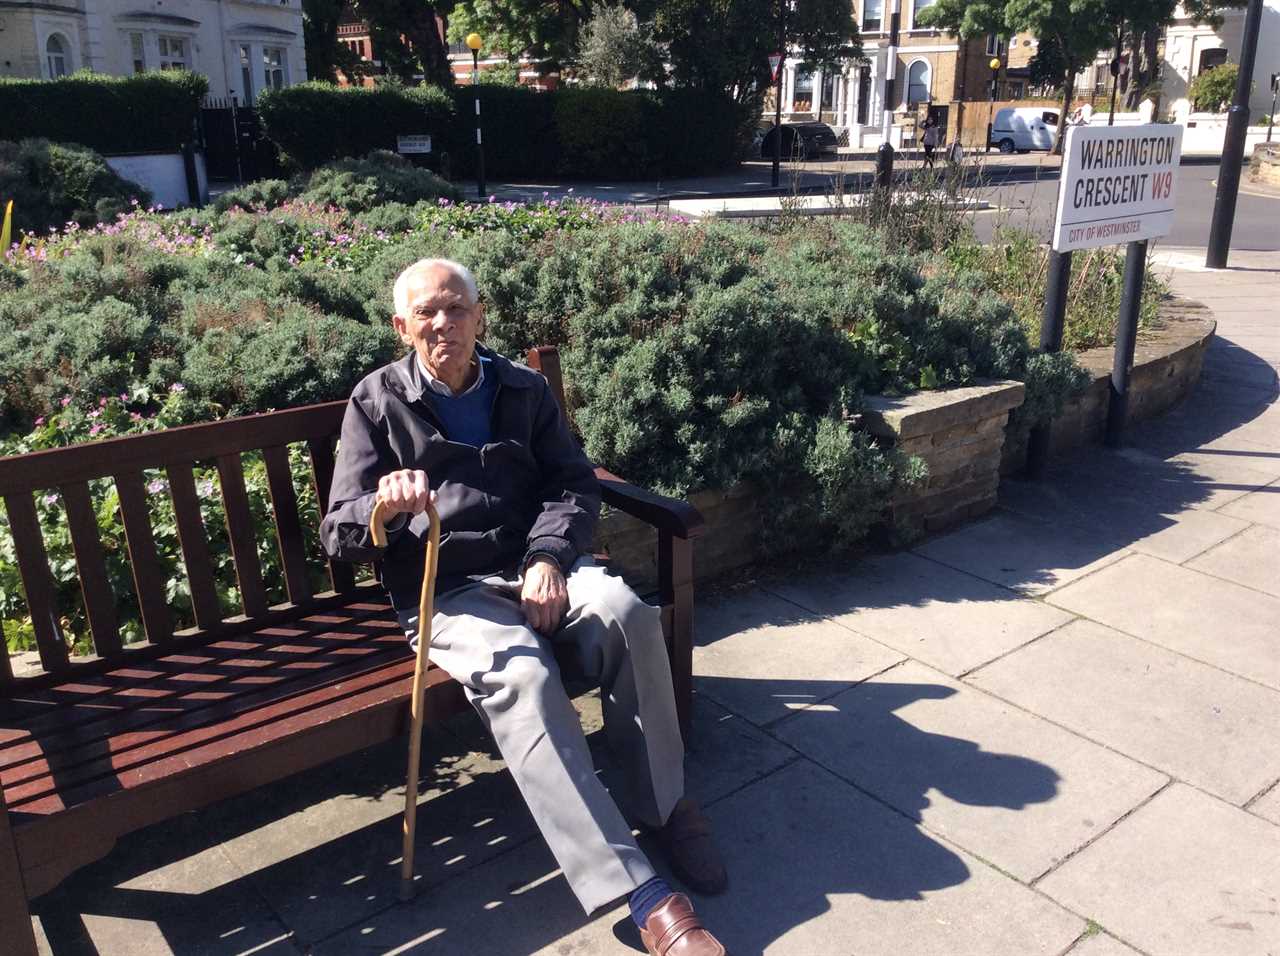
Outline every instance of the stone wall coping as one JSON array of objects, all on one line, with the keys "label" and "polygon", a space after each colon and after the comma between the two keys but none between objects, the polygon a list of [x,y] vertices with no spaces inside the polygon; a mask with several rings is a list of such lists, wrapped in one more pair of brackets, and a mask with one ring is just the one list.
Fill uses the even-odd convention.
[{"label": "stone wall coping", "polygon": [[973,385],[921,391],[901,396],[867,396],[861,413],[864,427],[873,434],[903,440],[922,435],[931,434],[963,422],[970,422],[997,416],[1021,405],[1025,394],[1023,382],[980,380]]},{"label": "stone wall coping", "polygon": [[[1137,339],[1133,369],[1135,374],[1144,366],[1165,360],[1189,348],[1201,349],[1213,335],[1216,329],[1216,322],[1207,307],[1201,303],[1175,296],[1161,305],[1159,316],[1162,325],[1151,329],[1141,330]],[[1114,357],[1114,346],[1105,346],[1076,353],[1077,362],[1091,375],[1094,382],[1110,378]]]}]

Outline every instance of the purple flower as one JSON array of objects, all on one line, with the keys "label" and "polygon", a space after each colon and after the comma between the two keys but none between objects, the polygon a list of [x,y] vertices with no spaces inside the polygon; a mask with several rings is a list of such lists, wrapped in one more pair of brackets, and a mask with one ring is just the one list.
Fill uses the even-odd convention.
[{"label": "purple flower", "polygon": [[58,497],[55,493],[46,494],[42,499],[43,503],[47,506],[51,506],[57,503]]},{"label": "purple flower", "polygon": [[172,393],[181,393],[185,391],[185,386],[181,383],[173,383],[168,390]]},{"label": "purple flower", "polygon": [[135,411],[130,413],[130,417],[131,421],[137,422],[142,420],[143,416],[138,412]]},{"label": "purple flower", "polygon": [[164,492],[168,487],[166,482],[159,478],[151,480],[147,485],[147,489],[149,493],[155,495]]},{"label": "purple flower", "polygon": [[65,408],[70,405],[72,400],[70,396],[64,396],[61,400],[60,405]]},{"label": "purple flower", "polygon": [[90,428],[89,433],[90,437],[95,436],[104,429],[105,426],[101,424],[96,424]]},{"label": "purple flower", "polygon": [[87,413],[87,417],[92,420],[100,417],[101,413],[101,409],[94,409]]},{"label": "purple flower", "polygon": [[128,401],[128,393],[122,392],[119,396],[120,401]]},{"label": "purple flower", "polygon": [[35,420],[34,424],[37,426],[43,425],[45,421],[45,416],[40,416]]}]

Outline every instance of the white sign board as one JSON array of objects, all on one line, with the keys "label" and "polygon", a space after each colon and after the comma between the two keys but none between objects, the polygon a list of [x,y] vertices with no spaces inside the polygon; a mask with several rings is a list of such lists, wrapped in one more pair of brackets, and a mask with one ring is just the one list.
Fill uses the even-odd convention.
[{"label": "white sign board", "polygon": [[431,135],[420,134],[418,135],[397,135],[397,151],[402,154],[425,154],[431,152]]},{"label": "white sign board", "polygon": [[1165,235],[1171,230],[1183,127],[1175,124],[1147,124],[1133,127],[1073,126],[1067,129],[1052,249],[1059,252],[1137,241]]}]

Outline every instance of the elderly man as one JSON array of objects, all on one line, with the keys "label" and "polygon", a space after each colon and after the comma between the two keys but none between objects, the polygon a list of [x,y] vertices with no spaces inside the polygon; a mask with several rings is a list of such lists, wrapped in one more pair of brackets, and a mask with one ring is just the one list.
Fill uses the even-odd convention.
[{"label": "elderly man", "polygon": [[[572,644],[585,673],[601,683],[606,734],[626,773],[625,804],[640,823],[654,830],[676,873],[696,891],[722,892],[726,874],[699,808],[683,795],[683,752],[659,612],[586,557],[601,500],[596,479],[544,378],[476,344],[485,323],[474,279],[465,266],[446,260],[422,260],[408,267],[395,281],[393,325],[410,354],[368,375],[354,390],[345,416],[329,508],[322,527],[324,547],[337,560],[381,561],[381,577],[407,635],[416,636],[429,500],[436,502],[442,529],[431,659],[458,680],[493,736],[528,806],[580,903],[588,913],[625,895],[646,947],[655,956],[723,955],[724,949],[699,922],[686,895],[673,893],[636,844],[630,826],[596,776],[579,720],[562,686],[551,645]],[[367,525],[376,499],[390,514],[385,552],[373,546]]]}]

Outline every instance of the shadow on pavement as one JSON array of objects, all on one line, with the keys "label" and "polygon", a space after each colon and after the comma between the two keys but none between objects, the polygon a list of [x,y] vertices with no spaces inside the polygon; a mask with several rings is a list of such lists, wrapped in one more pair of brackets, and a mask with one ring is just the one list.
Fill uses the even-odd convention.
[{"label": "shadow on pavement", "polygon": [[[577,935],[592,937],[600,952],[640,945],[627,920],[591,925],[573,899],[505,772],[484,763],[463,771],[440,734],[422,788],[433,796],[419,810],[419,897],[410,904],[396,904],[400,831],[398,788],[404,760],[397,742],[126,838],[109,857],[75,875],[36,905],[45,932],[57,956],[162,952],[129,942],[143,925],[172,952],[208,954],[398,952],[527,954]],[[1057,774],[1048,766],[1014,755],[985,752],[973,741],[919,731],[892,713],[916,700],[948,698],[953,689],[925,684],[864,684],[855,706],[832,731],[866,736],[858,743],[890,763],[896,754],[916,768],[907,790],[896,780],[890,806],[804,759],[794,759],[770,775],[745,782],[709,807],[736,883],[727,896],[698,902],[712,924],[733,930],[736,954],[753,953],[828,910],[832,895],[853,894],[879,901],[908,901],[968,881],[971,869],[957,853],[916,826],[931,788],[963,803],[1018,809],[1056,794]],[[701,735],[712,734],[720,712],[703,702]],[[785,682],[753,682],[757,694],[789,693]],[[379,801],[376,819],[352,829],[349,820]],[[297,821],[272,836],[273,821],[293,814]],[[705,748],[692,759],[716,763],[716,748]],[[331,817],[349,823],[325,833]],[[826,697],[848,687],[834,681]],[[775,900],[756,899],[765,887]]]}]

